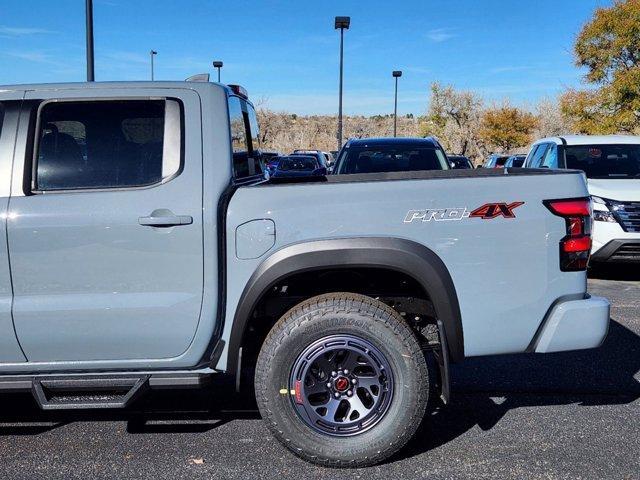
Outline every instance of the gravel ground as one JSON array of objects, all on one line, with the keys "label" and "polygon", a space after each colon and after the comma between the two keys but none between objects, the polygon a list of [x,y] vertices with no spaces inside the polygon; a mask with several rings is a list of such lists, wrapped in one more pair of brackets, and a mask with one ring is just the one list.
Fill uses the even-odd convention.
[{"label": "gravel ground", "polygon": [[[515,355],[469,359],[452,370],[454,397],[452,404],[433,413],[425,421],[415,439],[402,453],[381,466],[345,472],[350,478],[512,479],[640,479],[640,274],[637,269],[598,271],[588,284],[591,294],[607,296],[612,302],[612,324],[606,343],[598,350],[547,355]],[[111,413],[94,412],[45,414],[35,408],[29,395],[0,396],[0,479],[115,478],[193,479],[202,478],[335,478],[339,472],[309,465],[291,455],[268,434],[250,400],[229,395],[223,385],[214,391],[154,393],[139,403],[135,410]]]}]

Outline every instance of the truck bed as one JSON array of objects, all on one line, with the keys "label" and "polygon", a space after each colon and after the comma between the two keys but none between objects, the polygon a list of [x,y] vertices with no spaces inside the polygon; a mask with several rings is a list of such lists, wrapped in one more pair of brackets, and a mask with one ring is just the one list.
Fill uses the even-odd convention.
[{"label": "truck bed", "polygon": [[[585,272],[560,272],[558,244],[566,232],[564,219],[551,215],[542,200],[588,196],[582,172],[516,168],[493,170],[489,169],[333,175],[306,182],[270,182],[239,188],[232,197],[227,210],[227,260],[229,276],[225,330],[230,328],[241,293],[234,285],[245,285],[258,266],[274,252],[286,246],[314,240],[361,237],[384,237],[405,239],[420,243],[434,252],[446,265],[457,291],[464,333],[464,351],[466,356],[521,352],[527,350],[546,313],[559,296],[583,298],[587,289]],[[238,240],[237,227],[255,219],[266,219],[274,222],[274,245],[257,258],[239,259],[237,251],[243,240]],[[409,211],[471,211],[488,203],[512,203],[525,202],[514,210],[515,218],[456,218],[407,221]]]}]

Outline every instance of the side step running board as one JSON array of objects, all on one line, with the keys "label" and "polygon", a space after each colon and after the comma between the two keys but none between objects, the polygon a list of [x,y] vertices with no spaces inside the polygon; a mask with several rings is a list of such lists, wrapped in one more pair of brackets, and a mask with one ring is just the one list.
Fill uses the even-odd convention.
[{"label": "side step running board", "polygon": [[107,377],[53,378],[40,379],[34,378],[32,384],[32,393],[39,406],[44,410],[92,409],[111,408],[125,408],[149,388],[149,375],[121,377]]}]

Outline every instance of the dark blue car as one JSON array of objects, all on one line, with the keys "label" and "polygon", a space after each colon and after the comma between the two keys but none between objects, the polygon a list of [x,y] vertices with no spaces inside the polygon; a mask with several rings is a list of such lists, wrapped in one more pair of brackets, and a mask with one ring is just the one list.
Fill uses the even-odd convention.
[{"label": "dark blue car", "polygon": [[327,167],[320,165],[316,157],[311,156],[295,155],[291,156],[279,157],[272,174],[273,178],[294,177],[319,176],[327,174]]}]

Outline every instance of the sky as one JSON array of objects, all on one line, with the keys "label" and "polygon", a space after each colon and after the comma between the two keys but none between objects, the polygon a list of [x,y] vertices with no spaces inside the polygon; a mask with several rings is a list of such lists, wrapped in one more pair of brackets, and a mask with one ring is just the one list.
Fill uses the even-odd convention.
[{"label": "sky", "polygon": [[[150,79],[149,49],[156,49],[155,72],[156,80],[182,80],[196,73],[209,72],[215,78],[212,60],[223,60],[222,82],[244,85],[254,102],[273,110],[309,114],[332,114],[337,112],[339,35],[334,26],[334,15],[351,16],[351,28],[345,32],[344,110],[346,114],[384,114],[393,112],[393,70],[404,71],[399,81],[398,114],[424,114],[428,106],[429,86],[434,81],[482,94],[490,103],[508,98],[514,105],[529,106],[544,97],[553,97],[567,88],[580,86],[583,72],[574,66],[572,47],[581,26],[590,19],[596,8],[609,6],[613,1],[601,0],[324,0],[318,1],[94,0],[96,81]],[[0,0],[0,84],[82,81],[86,80],[84,0]]]}]

